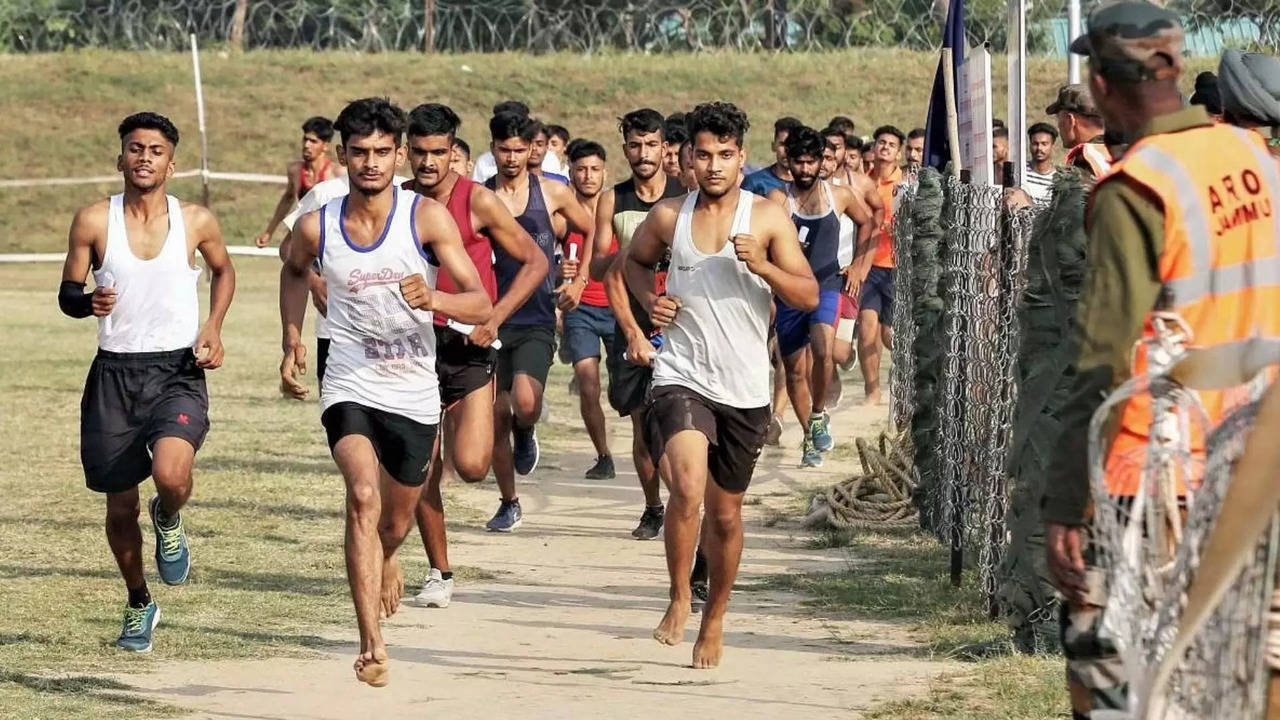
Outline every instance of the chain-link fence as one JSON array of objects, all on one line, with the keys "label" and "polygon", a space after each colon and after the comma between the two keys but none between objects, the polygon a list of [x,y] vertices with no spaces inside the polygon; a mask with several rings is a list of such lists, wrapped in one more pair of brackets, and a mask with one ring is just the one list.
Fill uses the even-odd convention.
[{"label": "chain-link fence", "polygon": [[[247,0],[242,23],[237,19],[237,0],[8,0],[0,4],[0,51],[45,52],[80,47],[106,47],[126,49],[183,49],[191,32],[207,45],[228,42],[240,27],[245,48],[300,48],[372,51],[421,50],[426,44],[441,52],[548,51],[595,51],[605,49],[650,52],[714,49],[811,51],[837,48],[875,46],[924,50],[938,48],[946,0],[473,0]],[[1188,48],[1195,54],[1216,54],[1224,46],[1276,48],[1280,43],[1280,4],[1272,0],[1171,0],[1170,4],[1184,16],[1188,26]],[[1028,41],[1031,52],[1064,55],[1069,40],[1064,2],[1029,2]],[[989,43],[996,52],[1004,49],[1007,24],[1005,0],[969,0],[966,4],[966,26],[971,46]]]}]

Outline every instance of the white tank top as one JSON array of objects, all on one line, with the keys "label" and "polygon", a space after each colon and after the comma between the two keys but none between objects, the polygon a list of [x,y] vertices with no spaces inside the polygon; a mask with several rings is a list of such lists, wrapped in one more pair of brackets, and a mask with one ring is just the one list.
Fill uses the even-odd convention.
[{"label": "white tank top", "polygon": [[[687,196],[679,213],[672,242],[670,267],[667,277],[667,293],[680,299],[682,305],[673,323],[664,330],[664,343],[654,359],[653,386],[684,386],[718,403],[745,410],[769,405],[771,369],[767,344],[772,293],[768,284],[738,259],[730,239],[715,256],[698,251],[691,234],[691,219],[700,193],[694,191]],[[751,211],[756,195],[741,190],[729,236],[750,232]]]},{"label": "white tank top", "polygon": [[321,391],[321,404],[324,409],[341,402],[349,402],[399,415],[424,424],[437,424],[440,414],[439,388],[435,367],[436,347],[431,313],[411,308],[401,294],[400,279],[412,274],[422,274],[432,288],[436,283],[436,270],[419,242],[412,221],[419,194],[396,188],[391,213],[376,243],[364,248],[351,244],[342,225],[347,197],[333,199],[320,209],[321,238],[319,255],[322,274],[328,286],[328,328],[331,344]]},{"label": "white tank top", "polygon": [[105,255],[94,276],[98,286],[115,288],[117,301],[111,313],[99,319],[98,343],[101,350],[120,353],[164,352],[193,347],[199,332],[199,306],[197,278],[201,270],[190,266],[187,236],[180,201],[172,196],[167,196],[169,230],[159,254],[150,260],[139,260],[130,247],[125,224],[123,193],[110,197]]}]

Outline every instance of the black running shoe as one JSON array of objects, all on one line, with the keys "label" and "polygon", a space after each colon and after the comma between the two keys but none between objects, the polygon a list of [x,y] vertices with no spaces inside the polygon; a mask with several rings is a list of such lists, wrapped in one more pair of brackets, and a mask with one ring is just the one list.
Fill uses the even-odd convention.
[{"label": "black running shoe", "polygon": [[612,457],[608,455],[599,456],[594,466],[585,472],[585,478],[594,480],[611,479],[616,478],[616,472]]},{"label": "black running shoe", "polygon": [[632,532],[632,536],[641,540],[651,540],[657,538],[662,528],[664,520],[664,507],[660,505],[653,507],[646,507],[637,527]]},{"label": "black running shoe", "polygon": [[540,449],[536,434],[535,428],[522,429],[514,426],[512,430],[513,442],[513,462],[515,472],[522,476],[527,476],[532,473],[539,463]]},{"label": "black running shoe", "polygon": [[691,612],[698,613],[702,611],[709,599],[709,583],[705,580],[691,581]]}]

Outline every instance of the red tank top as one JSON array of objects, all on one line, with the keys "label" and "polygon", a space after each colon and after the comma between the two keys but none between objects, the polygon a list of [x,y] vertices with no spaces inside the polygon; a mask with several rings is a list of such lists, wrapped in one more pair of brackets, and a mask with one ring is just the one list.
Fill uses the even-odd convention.
[{"label": "red tank top", "polygon": [[[497,301],[497,283],[493,263],[494,259],[491,239],[483,233],[474,230],[471,220],[471,195],[474,182],[467,178],[459,176],[445,205],[458,227],[465,250],[475,266],[480,277],[481,283],[492,301]],[[458,292],[458,286],[442,267],[437,275],[437,289],[446,292]],[[436,325],[445,325],[445,318],[436,312],[434,321]]]},{"label": "red tank top", "polygon": [[[581,296],[581,304],[597,307],[608,307],[609,303],[603,282],[590,279]],[[570,232],[564,242],[564,249],[567,259],[571,247],[577,247],[576,257],[579,261],[583,258],[582,245],[584,240],[583,236],[575,232]],[[612,247],[610,252],[617,252],[618,248],[617,238],[615,236],[612,241]]]},{"label": "red tank top", "polygon": [[330,167],[330,161],[327,156],[324,159],[324,164],[317,169],[314,181],[308,181],[306,173],[305,163],[300,164],[299,169],[299,173],[297,195],[297,200],[301,200],[313,186],[326,179],[325,176]]}]

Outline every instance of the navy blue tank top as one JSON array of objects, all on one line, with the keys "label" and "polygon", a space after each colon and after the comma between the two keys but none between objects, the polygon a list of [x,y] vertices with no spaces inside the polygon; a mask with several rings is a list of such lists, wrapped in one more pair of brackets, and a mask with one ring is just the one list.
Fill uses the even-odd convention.
[{"label": "navy blue tank top", "polygon": [[822,182],[823,188],[829,209],[825,214],[817,216],[799,214],[793,193],[794,187],[788,184],[787,197],[792,219],[796,227],[801,247],[822,290],[840,290],[843,285],[838,257],[840,240],[840,224],[834,208],[834,199],[829,184]]},{"label": "navy blue tank top", "polygon": [[[555,327],[555,303],[553,295],[555,274],[555,264],[553,258],[556,240],[551,218],[537,176],[530,174],[526,207],[522,213],[514,219],[532,238],[548,260],[548,274],[526,302],[504,322],[502,326],[530,327],[535,326]],[[499,296],[505,295],[522,264],[503,250],[501,246],[494,245],[494,268]],[[486,180],[486,187],[492,190],[496,189],[496,177]]]}]

